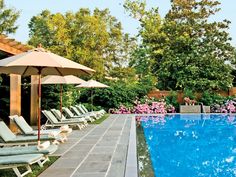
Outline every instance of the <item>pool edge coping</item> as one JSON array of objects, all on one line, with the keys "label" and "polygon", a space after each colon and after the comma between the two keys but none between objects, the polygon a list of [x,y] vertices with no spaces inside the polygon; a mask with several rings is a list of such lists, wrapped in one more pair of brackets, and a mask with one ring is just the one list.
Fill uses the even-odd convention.
[{"label": "pool edge coping", "polygon": [[138,169],[137,152],[136,134],[136,128],[135,115],[132,115],[131,119],[131,124],[129,140],[128,150],[126,164],[125,173],[125,177],[138,177]]}]

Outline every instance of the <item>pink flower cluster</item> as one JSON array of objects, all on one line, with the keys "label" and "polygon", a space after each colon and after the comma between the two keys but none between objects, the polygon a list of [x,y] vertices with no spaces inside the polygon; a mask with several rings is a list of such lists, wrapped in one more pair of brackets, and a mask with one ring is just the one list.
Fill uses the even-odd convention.
[{"label": "pink flower cluster", "polygon": [[236,102],[235,101],[229,100],[229,102],[228,100],[222,108],[221,106],[221,113],[235,113],[236,111],[236,106],[235,108]]},{"label": "pink flower cluster", "polygon": [[162,100],[163,101],[156,102],[152,102],[148,104],[147,102],[143,104],[137,101],[135,103],[137,104],[131,108],[127,108],[123,105],[119,106],[121,107],[113,112],[116,114],[166,114],[167,112],[174,113],[175,113],[175,109],[174,106],[170,105],[166,105],[166,103]]},{"label": "pink flower cluster", "polygon": [[192,101],[189,97],[184,97],[185,104],[188,105],[195,105],[196,101],[196,100],[193,99]]}]

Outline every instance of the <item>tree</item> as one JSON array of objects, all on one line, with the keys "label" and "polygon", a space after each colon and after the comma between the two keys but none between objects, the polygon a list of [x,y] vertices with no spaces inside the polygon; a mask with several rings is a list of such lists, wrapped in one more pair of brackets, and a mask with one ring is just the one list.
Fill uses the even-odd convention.
[{"label": "tree", "polygon": [[19,16],[19,12],[11,8],[6,8],[4,2],[4,0],[0,0],[0,34],[6,34],[15,33],[15,32],[17,28],[17,25],[16,27],[15,23]]},{"label": "tree", "polygon": [[135,17],[138,17],[141,24],[140,36],[142,37],[143,46],[147,46],[152,64],[152,72],[155,73],[158,79],[158,87],[161,89],[170,89],[174,90],[187,88],[200,91],[205,90],[211,90],[226,89],[232,86],[232,82],[233,78],[231,74],[232,67],[224,62],[229,61],[234,62],[233,52],[234,48],[230,44],[231,39],[227,31],[230,22],[227,20],[220,22],[210,22],[209,18],[221,9],[217,7],[221,4],[215,0],[187,0],[189,1],[175,0],[171,0],[171,9],[162,21],[159,17],[158,8],[153,8],[150,10],[145,10],[145,4],[140,1],[134,1],[132,2],[128,0],[125,4],[126,9]]},{"label": "tree", "polygon": [[[109,75],[111,70],[118,65],[124,64],[124,59],[129,59],[129,52],[132,50],[135,40],[128,35],[123,33],[121,23],[114,17],[110,13],[108,9],[103,10],[95,9],[92,14],[89,9],[81,8],[77,13],[68,12],[64,15],[60,13],[52,14],[48,11],[44,11],[40,14],[32,18],[29,25],[30,31],[30,37],[29,44],[36,46],[40,43],[46,48],[53,52],[92,68],[96,70],[95,74],[96,78],[102,78],[107,75]],[[126,46],[123,48],[120,46]]]}]

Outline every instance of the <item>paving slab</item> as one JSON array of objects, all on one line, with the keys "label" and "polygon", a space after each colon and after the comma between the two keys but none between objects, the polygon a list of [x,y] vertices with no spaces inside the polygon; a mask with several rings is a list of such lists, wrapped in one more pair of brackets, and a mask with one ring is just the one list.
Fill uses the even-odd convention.
[{"label": "paving slab", "polygon": [[105,177],[106,175],[106,173],[81,173],[83,174],[79,173],[75,173],[72,177]]}]

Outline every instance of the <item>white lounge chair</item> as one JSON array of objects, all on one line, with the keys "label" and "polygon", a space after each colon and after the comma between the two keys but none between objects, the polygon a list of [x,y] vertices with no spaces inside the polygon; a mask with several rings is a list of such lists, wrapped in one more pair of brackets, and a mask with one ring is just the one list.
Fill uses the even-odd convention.
[{"label": "white lounge chair", "polygon": [[[3,121],[0,121],[0,145],[5,146],[17,145],[21,145],[36,144],[38,140],[38,137],[33,135],[31,136],[26,136],[16,135],[13,133],[12,132]],[[51,137],[46,135],[42,135],[40,138],[41,141],[52,141],[52,142],[56,140],[55,137]]]},{"label": "white lounge chair", "polygon": [[[28,124],[22,116],[19,116],[15,115],[13,116],[9,116],[9,118],[13,120],[13,121],[17,126],[21,132],[25,135],[37,135],[38,131],[37,130],[33,130]],[[63,131],[60,129],[51,129],[47,130],[40,130],[40,134],[43,135],[45,135],[54,136],[58,141],[63,142],[67,140],[67,137],[70,132],[71,134],[72,129],[64,130]]]},{"label": "white lounge chair", "polygon": [[[0,169],[13,169],[17,177],[23,177],[28,174],[32,172],[30,165],[37,163],[42,167],[41,160],[45,158],[44,157],[43,154],[24,154],[22,155],[18,155],[4,156],[0,156]],[[26,171],[22,173],[18,170],[18,166],[19,168],[20,166],[24,166],[26,169]]]},{"label": "white lounge chair", "polygon": [[76,105],[77,108],[81,108],[79,109],[85,113],[89,114],[93,113],[91,114],[96,114],[97,116],[97,117],[101,118],[106,112],[106,111],[102,109],[102,110],[97,111],[93,111],[89,112],[86,107],[82,104]]},{"label": "white lounge chair", "polygon": [[42,112],[45,116],[47,119],[45,126],[48,127],[60,127],[66,125],[71,126],[75,126],[79,128],[80,129],[82,129],[84,127],[83,122],[83,121],[76,120],[76,121],[73,120],[69,121],[71,120],[65,121],[58,121],[58,120],[51,111],[43,110]]},{"label": "white lounge chair", "polygon": [[77,107],[71,106],[70,105],[71,110],[75,113],[75,116],[84,116],[84,117],[87,121],[92,122],[97,119],[95,114],[84,114],[79,111]]},{"label": "white lounge chair", "polygon": [[65,107],[62,108],[64,113],[66,114],[66,118],[68,119],[72,119],[75,120],[73,119],[85,120],[87,123],[87,120],[90,120],[90,117],[89,116],[79,115],[80,116],[73,114],[75,113],[71,112],[71,110],[69,108]]}]

